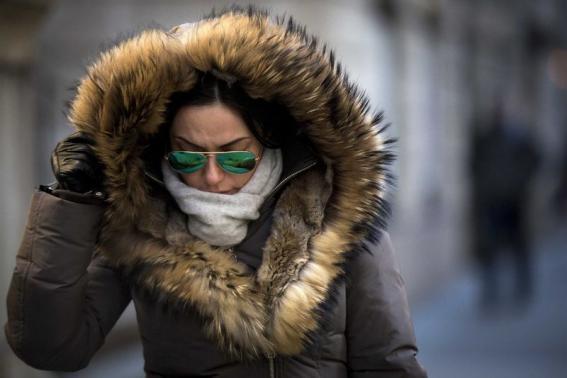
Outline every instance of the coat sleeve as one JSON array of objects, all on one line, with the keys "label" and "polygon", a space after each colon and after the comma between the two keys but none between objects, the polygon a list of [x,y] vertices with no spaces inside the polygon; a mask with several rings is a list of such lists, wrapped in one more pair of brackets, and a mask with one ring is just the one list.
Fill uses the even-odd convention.
[{"label": "coat sleeve", "polygon": [[351,260],[347,268],[349,280],[347,284],[347,343],[349,378],[408,378],[427,377],[426,373],[416,359],[417,347],[403,280],[394,258],[392,245],[388,234],[383,231],[377,243],[367,243],[368,251],[362,251]]},{"label": "coat sleeve", "polygon": [[17,356],[32,367],[45,370],[74,371],[84,368],[103,343],[106,335],[114,325],[131,299],[128,285],[121,280],[119,274],[106,264],[102,256],[93,257],[94,247],[103,210],[101,206],[72,202],[38,190],[33,196],[26,226],[9,287],[7,299],[8,319],[4,327],[5,336],[11,348]]}]

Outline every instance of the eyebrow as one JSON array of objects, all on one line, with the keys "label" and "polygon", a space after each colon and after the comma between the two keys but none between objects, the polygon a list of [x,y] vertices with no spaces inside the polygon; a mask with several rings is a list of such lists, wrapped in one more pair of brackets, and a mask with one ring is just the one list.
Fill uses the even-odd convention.
[{"label": "eyebrow", "polygon": [[[175,136],[174,138],[178,139],[202,151],[206,150],[207,149],[203,147],[191,142],[188,140],[180,136]],[[224,144],[219,147],[221,148],[225,148],[237,143],[238,142],[243,141],[241,140],[251,139],[251,137],[241,137],[229,142]]]}]

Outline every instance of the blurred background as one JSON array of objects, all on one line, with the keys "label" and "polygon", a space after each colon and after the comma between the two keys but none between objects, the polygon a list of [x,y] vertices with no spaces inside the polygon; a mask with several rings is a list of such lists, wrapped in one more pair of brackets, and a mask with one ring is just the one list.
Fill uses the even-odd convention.
[{"label": "blurred background", "polygon": [[[87,64],[116,39],[148,27],[169,28],[176,24],[193,21],[212,10],[232,3],[261,5],[275,13],[292,15],[333,48],[353,79],[365,90],[376,110],[383,110],[392,134],[399,138],[396,172],[398,179],[390,230],[406,282],[420,351],[419,358],[432,377],[522,377],[552,378],[567,377],[567,295],[567,0],[414,0],[240,1],[60,0],[4,0],[0,2],[0,238],[1,325],[6,321],[5,299],[31,195],[38,185],[53,181],[47,160],[57,141],[72,132],[63,112]],[[87,369],[73,374],[36,371],[17,359],[7,345],[3,333],[0,342],[0,377],[142,377],[143,359],[132,305],[127,310]]]}]

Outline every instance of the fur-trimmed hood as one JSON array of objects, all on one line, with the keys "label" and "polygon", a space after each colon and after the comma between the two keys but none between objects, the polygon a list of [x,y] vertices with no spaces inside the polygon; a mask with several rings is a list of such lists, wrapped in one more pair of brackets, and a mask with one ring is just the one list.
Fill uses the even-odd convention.
[{"label": "fur-trimmed hood", "polygon": [[[392,158],[378,125],[382,117],[369,114],[367,99],[348,81],[332,53],[290,20],[273,20],[265,13],[253,10],[233,10],[204,19],[190,27],[180,26],[170,31],[148,30],[119,44],[100,56],[83,79],[71,107],[70,118],[75,127],[96,140],[96,153],[105,166],[105,186],[109,202],[98,248],[112,263],[128,272],[137,284],[154,298],[179,310],[195,309],[203,316],[206,333],[225,350],[242,358],[277,353],[289,355],[301,352],[313,333],[319,328],[324,304],[331,300],[333,288],[343,275],[343,268],[353,250],[360,250],[375,226],[384,220],[385,209],[384,192],[389,176],[386,167]],[[150,190],[151,183],[144,174],[146,167],[143,153],[164,124],[164,114],[171,93],[192,89],[199,73],[211,71],[232,74],[249,95],[281,103],[300,124],[325,166],[324,170],[311,170],[291,181],[276,205],[271,233],[264,247],[262,264],[257,272],[251,272],[228,253],[194,238],[183,227],[182,215],[173,208],[167,198]]]}]

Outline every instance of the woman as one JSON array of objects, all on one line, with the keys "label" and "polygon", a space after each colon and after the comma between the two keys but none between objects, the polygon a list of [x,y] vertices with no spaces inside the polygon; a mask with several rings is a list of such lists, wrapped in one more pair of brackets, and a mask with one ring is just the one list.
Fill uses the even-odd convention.
[{"label": "woman", "polygon": [[293,23],[272,22],[264,12],[236,9],[167,31],[151,30],[124,42],[101,56],[81,82],[69,116],[78,132],[59,144],[54,153],[53,165],[58,185],[35,192],[8,299],[10,315],[5,329],[9,343],[17,355],[33,367],[52,370],[77,370],[85,367],[130,300],[134,300],[144,352],[146,376],[295,377],[422,377],[426,374],[415,359],[416,348],[402,279],[394,262],[391,245],[383,229],[386,210],[384,195],[391,155],[378,127],[380,117],[369,116],[366,99],[353,88],[330,55]]}]

